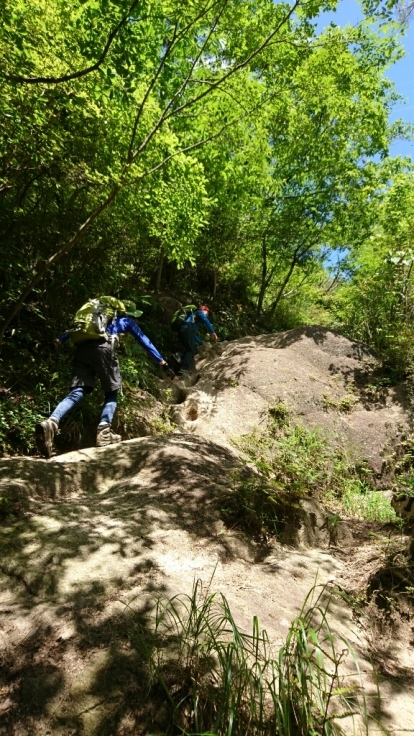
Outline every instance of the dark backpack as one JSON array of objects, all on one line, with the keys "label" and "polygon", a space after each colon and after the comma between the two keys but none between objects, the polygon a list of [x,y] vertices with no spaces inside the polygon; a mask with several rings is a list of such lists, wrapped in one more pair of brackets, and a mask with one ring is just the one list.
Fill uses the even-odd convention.
[{"label": "dark backpack", "polygon": [[[185,323],[189,316],[196,313],[197,307],[194,305],[186,305],[177,310],[174,314],[172,319],[171,324],[173,330],[178,332]],[[194,321],[194,317],[192,321]]]}]

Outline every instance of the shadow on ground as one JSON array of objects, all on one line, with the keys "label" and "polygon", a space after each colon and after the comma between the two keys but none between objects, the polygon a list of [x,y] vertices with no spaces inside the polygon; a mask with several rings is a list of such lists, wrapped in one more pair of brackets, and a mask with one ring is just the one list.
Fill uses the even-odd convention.
[{"label": "shadow on ground", "polygon": [[[240,555],[254,562],[259,547],[242,534],[222,534],[221,504],[231,492],[232,475],[249,473],[229,451],[197,437],[178,435],[138,440],[108,448],[86,450],[46,461],[15,457],[1,462],[2,492],[24,495],[29,506],[25,516],[15,523],[3,526],[0,538],[0,621],[1,656],[0,689],[0,734],[56,734],[85,734],[143,733],[157,725],[157,715],[146,702],[148,674],[136,641],[150,640],[149,616],[157,596],[180,591],[180,569],[174,570],[175,557],[186,556],[185,543],[189,549],[200,543],[221,563]],[[155,550],[168,538],[170,547],[163,559]],[[174,587],[169,590],[165,572],[169,568]]]}]

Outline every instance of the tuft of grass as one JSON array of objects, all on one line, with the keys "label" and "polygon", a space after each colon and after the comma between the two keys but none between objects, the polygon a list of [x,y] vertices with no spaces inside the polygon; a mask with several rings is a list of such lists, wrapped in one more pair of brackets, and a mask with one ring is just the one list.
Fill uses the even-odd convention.
[{"label": "tuft of grass", "polygon": [[152,434],[157,435],[166,434],[170,434],[176,430],[177,425],[171,418],[168,412],[164,412],[161,416],[153,418],[150,423],[152,431]]},{"label": "tuft of grass", "polygon": [[323,393],[323,407],[325,411],[334,410],[344,413],[351,413],[355,406],[359,401],[358,397],[351,393],[345,395],[339,399],[333,399],[329,393]]},{"label": "tuft of grass", "polygon": [[[344,733],[339,722],[343,718],[358,716],[366,723],[367,715],[359,684],[345,682],[340,673],[341,665],[352,650],[344,639],[334,636],[328,624],[327,611],[333,592],[323,585],[316,595],[316,585],[309,594],[299,615],[291,624],[284,645],[274,654],[266,631],[260,629],[257,617],[253,618],[252,632],[247,634],[238,629],[225,596],[204,589],[200,580],[194,583],[192,595],[179,595],[169,599],[158,599],[153,616],[153,633],[150,641],[135,628],[132,634],[133,642],[147,661],[150,679],[149,697],[158,700],[165,713],[164,734],[232,736],[332,736]],[[355,675],[359,666],[354,656]]]},{"label": "tuft of grass", "polygon": [[319,494],[324,487],[337,483],[339,475],[343,473],[343,459],[328,444],[317,430],[310,430],[299,424],[291,426],[288,421],[288,412],[279,405],[275,408],[270,409],[267,424],[264,429],[255,428],[252,433],[233,440],[234,444],[243,451],[265,477],[287,491],[306,495],[310,493]]},{"label": "tuft of grass", "polygon": [[299,494],[286,494],[281,486],[263,479],[259,477],[241,481],[239,477],[235,478],[233,494],[226,499],[221,508],[224,521],[229,528],[237,528],[242,529],[254,538],[261,541],[267,541],[268,537],[278,536],[289,523],[294,524],[300,517]]},{"label": "tuft of grass", "polygon": [[388,499],[379,492],[371,490],[364,481],[358,478],[349,478],[344,480],[344,486],[341,498],[341,505],[345,513],[350,516],[372,521],[378,521],[384,523],[393,521],[397,523],[397,516]]}]

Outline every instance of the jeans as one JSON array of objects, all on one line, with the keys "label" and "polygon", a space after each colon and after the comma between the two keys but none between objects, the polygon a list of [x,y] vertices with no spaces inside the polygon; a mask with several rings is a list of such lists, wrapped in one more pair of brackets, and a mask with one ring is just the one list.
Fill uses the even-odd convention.
[{"label": "jeans", "polygon": [[[52,413],[50,418],[56,419],[57,423],[71,410],[83,400],[85,396],[93,390],[92,387],[86,386],[73,388],[70,392],[57,406]],[[105,393],[104,402],[102,407],[100,420],[99,424],[111,424],[117,405],[117,390]]]}]

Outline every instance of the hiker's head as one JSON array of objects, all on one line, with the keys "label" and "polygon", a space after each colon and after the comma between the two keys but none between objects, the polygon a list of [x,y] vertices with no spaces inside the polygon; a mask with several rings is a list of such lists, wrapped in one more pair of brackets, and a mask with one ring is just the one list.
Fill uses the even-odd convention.
[{"label": "hiker's head", "polygon": [[207,316],[210,314],[211,310],[207,305],[200,305],[198,308],[199,311],[201,311],[205,312]]},{"label": "hiker's head", "polygon": [[136,318],[140,317],[143,313],[142,311],[138,310],[137,310],[135,302],[129,299],[123,300],[123,302],[125,308],[126,316],[134,317]]}]

